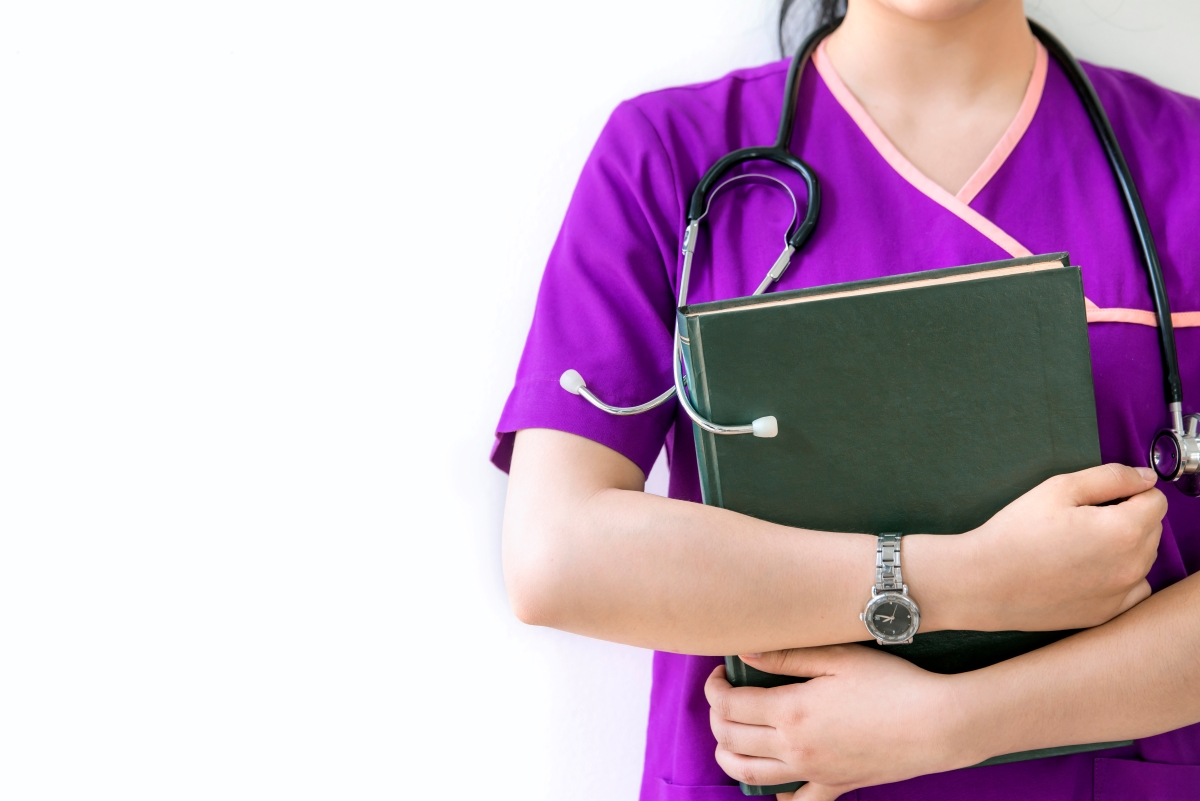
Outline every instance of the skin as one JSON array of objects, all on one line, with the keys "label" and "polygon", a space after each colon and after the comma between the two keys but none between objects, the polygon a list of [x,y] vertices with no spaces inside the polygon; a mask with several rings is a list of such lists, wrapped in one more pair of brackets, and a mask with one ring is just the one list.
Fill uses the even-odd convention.
[{"label": "skin", "polygon": [[827,53],[841,78],[888,137],[915,166],[952,194],[958,192],[999,141],[1020,107],[1034,67],[1036,49],[1019,0],[853,0],[841,26],[827,41]]},{"label": "skin", "polygon": [[[819,677],[805,684],[769,690],[730,688],[720,667],[707,682],[718,761],[733,778],[761,785],[809,778],[796,799],[831,799],[849,789],[977,763],[990,755],[1066,743],[1125,739],[1161,732],[1200,720],[1199,618],[1183,613],[1200,590],[1193,578],[1132,609],[1150,594],[1144,578],[1155,556],[1167,503],[1148,470],[1109,465],[1051,479],[1015,501],[978,529],[954,537],[910,535],[904,538],[904,576],[922,610],[922,629],[1037,630],[1097,627],[1047,648],[973,674],[950,678],[929,674],[898,658],[844,643],[867,638],[859,618],[873,582],[875,537],[782,527],[712,507],[647,495],[639,467],[603,445],[562,432],[530,429],[516,436],[504,522],[503,555],[506,585],[515,614],[528,623],[643,647],[693,654],[762,653],[757,664],[773,672]],[[1032,68],[1034,48],[1018,2],[1007,0],[852,0],[846,22],[830,40],[828,53],[847,84],[910,161],[952,192],[956,192],[984,159],[1018,110]],[[904,727],[878,727],[879,686],[887,686],[892,715]],[[1095,696],[1107,698],[1103,717],[1093,708]]]},{"label": "skin", "polygon": [[[829,646],[742,656],[750,664],[772,673],[813,677],[809,682],[777,689],[731,688],[720,666],[705,684],[719,763],[729,775],[752,784],[768,785],[810,779],[798,792],[778,795],[780,801],[830,801],[850,790],[973,765],[993,756],[1072,743],[1109,742],[1151,736],[1200,721],[1200,625],[1193,610],[1200,604],[1200,582],[1191,577],[1164,590],[1114,620],[1028,654],[973,672],[949,677],[928,673],[897,657],[856,645]],[[888,687],[888,718],[904,725],[880,726],[880,687]]]},{"label": "skin", "polygon": [[[683,653],[718,655],[850,642],[866,638],[859,616],[874,581],[875,536],[791,529],[714,507],[644,494],[644,474],[625,457],[584,437],[534,428],[517,434],[511,466],[503,536],[503,556],[507,590],[516,615],[525,622],[633,645]],[[1110,465],[1051,479],[1008,506],[977,530],[953,537],[912,535],[904,537],[904,576],[922,610],[922,629],[1045,630],[1086,627],[1105,622],[1150,594],[1144,577],[1154,559],[1166,504],[1148,469]],[[1128,497],[1111,507],[1092,505]]]}]

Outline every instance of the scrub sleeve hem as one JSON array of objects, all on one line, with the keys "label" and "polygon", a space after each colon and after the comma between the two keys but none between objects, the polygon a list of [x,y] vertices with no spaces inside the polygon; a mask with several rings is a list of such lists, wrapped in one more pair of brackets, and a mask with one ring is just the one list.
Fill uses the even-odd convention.
[{"label": "scrub sleeve hem", "polygon": [[669,401],[650,413],[625,417],[615,417],[595,408],[583,398],[566,392],[555,379],[532,379],[517,382],[509,397],[496,430],[496,437],[491,454],[491,462],[507,473],[510,466],[514,439],[517,431],[530,428],[554,429],[586,438],[612,449],[629,459],[648,476],[660,452],[674,418],[675,402]]}]

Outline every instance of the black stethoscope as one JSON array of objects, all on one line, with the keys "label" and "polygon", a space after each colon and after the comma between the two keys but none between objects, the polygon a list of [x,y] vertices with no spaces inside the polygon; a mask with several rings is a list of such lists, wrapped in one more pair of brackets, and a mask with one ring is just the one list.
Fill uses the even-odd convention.
[{"label": "black stethoscope", "polygon": [[[1039,24],[1029,20],[1030,29],[1062,67],[1085,108],[1102,145],[1127,208],[1149,280],[1157,322],[1170,426],[1155,433],[1149,449],[1149,463],[1163,481],[1175,482],[1178,489],[1186,495],[1200,497],[1200,414],[1183,415],[1182,387],[1170,306],[1154,239],[1134,181],[1107,116],[1089,78],[1065,46]],[[785,237],[785,248],[753,294],[761,294],[781,278],[795,252],[808,240],[816,226],[821,204],[820,185],[811,167],[787,149],[793,134],[802,69],[822,40],[838,27],[840,20],[813,33],[798,50],[790,65],[777,140],[773,146],[744,148],[727,154],[708,169],[694,190],[689,203],[683,247],[684,263],[676,306],[686,306],[688,286],[699,226],[709,210],[713,197],[728,185],[741,181],[764,180],[778,184],[791,195],[796,213]],[[601,410],[620,416],[643,413],[676,396],[687,415],[698,427],[712,434],[752,434],[759,437],[776,437],[777,421],[769,415],[745,425],[726,426],[715,423],[701,415],[690,402],[681,368],[681,340],[678,322],[674,336],[674,385],[655,399],[635,407],[617,407],[605,403],[592,393],[576,370],[566,370],[559,380],[564,389],[584,398]],[[734,166],[761,160],[772,161],[796,172],[805,183],[808,195],[806,212],[797,226],[798,203],[786,184],[768,175],[742,174],[721,180]]]}]

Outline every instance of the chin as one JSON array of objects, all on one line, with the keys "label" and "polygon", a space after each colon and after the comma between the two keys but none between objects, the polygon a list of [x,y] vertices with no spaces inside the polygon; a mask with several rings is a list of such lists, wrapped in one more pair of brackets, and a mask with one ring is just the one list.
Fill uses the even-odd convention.
[{"label": "chin", "polygon": [[889,8],[898,13],[914,19],[929,21],[949,20],[964,16],[990,3],[1004,4],[1004,0],[877,0],[879,4]]}]

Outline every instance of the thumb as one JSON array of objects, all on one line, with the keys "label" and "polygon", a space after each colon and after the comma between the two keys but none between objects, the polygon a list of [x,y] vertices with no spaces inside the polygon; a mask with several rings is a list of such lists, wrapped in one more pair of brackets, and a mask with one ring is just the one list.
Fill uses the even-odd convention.
[{"label": "thumb", "polygon": [[1123,613],[1147,598],[1153,593],[1147,579],[1142,579],[1135,587],[1128,592],[1119,609],[1117,615]]},{"label": "thumb", "polygon": [[846,646],[819,646],[821,647],[799,648],[756,654],[739,655],[749,666],[768,673],[806,678],[813,678],[830,674],[834,665]]},{"label": "thumb", "polygon": [[842,795],[842,791],[823,785],[814,784],[810,782],[804,785],[793,794],[780,794],[776,797],[782,801],[834,801]]},{"label": "thumb", "polygon": [[1154,486],[1157,480],[1155,472],[1150,467],[1140,467],[1136,468],[1116,463],[1110,463],[1066,475],[1066,485],[1068,497],[1078,506],[1091,506],[1127,498],[1148,490]]}]

